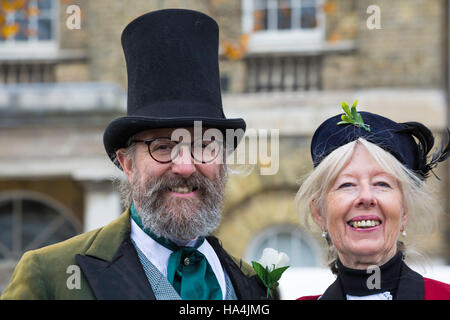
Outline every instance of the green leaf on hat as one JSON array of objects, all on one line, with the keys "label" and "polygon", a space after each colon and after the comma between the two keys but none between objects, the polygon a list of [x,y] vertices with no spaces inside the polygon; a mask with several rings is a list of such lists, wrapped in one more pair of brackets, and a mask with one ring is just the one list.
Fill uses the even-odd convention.
[{"label": "green leaf on hat", "polygon": [[350,109],[347,103],[346,102],[342,102],[342,108],[346,114],[351,115]]},{"label": "green leaf on hat", "polygon": [[361,127],[367,131],[370,132],[370,127],[364,123],[362,116],[358,113],[356,108],[358,101],[359,100],[355,100],[350,109],[349,105],[345,102],[342,102],[341,106],[344,112],[344,113],[341,117],[341,121],[338,122],[337,125],[344,125],[351,124],[356,126]]}]

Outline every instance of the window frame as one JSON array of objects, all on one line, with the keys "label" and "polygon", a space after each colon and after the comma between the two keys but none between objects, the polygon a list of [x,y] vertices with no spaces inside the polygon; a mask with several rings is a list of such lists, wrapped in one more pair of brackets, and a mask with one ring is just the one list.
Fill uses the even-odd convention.
[{"label": "window frame", "polygon": [[[21,229],[23,224],[22,217],[23,213],[22,208],[21,209],[23,201],[29,200],[37,202],[52,209],[60,215],[52,219],[53,224],[57,220],[65,219],[61,224],[68,222],[73,226],[78,235],[82,230],[80,222],[75,217],[71,210],[56,200],[38,192],[25,190],[2,191],[0,194],[0,203],[2,204],[9,201],[12,203],[12,248],[10,249],[0,242],[0,251],[6,251],[5,257],[0,260],[2,262],[14,260],[20,258],[20,254],[31,249],[31,245],[37,243],[36,239],[41,240],[41,242],[46,240],[46,236],[42,239],[41,233],[49,230],[43,229],[40,234],[35,237],[26,247],[23,247],[22,238],[22,233],[16,230]],[[19,209],[16,204],[20,202]]]},{"label": "window frame", "polygon": [[[318,267],[322,265],[322,250],[318,243],[307,233],[297,226],[289,224],[282,224],[277,224],[271,225],[262,230],[258,233],[251,239],[250,243],[245,251],[244,257],[245,261],[249,262],[254,259],[255,259],[254,255],[259,253],[256,252],[260,247],[265,240],[272,238],[272,242],[268,242],[268,247],[271,247],[277,250],[279,250],[274,243],[273,239],[275,235],[283,233],[287,233],[291,234],[291,242],[294,238],[298,238],[306,244],[310,248],[313,253],[314,265],[309,267]],[[305,266],[293,266],[296,267],[307,267]],[[288,252],[285,253],[289,256]],[[259,259],[260,257],[255,258]]]},{"label": "window frame", "polygon": [[[325,14],[322,8],[323,0],[316,0],[316,7],[317,27],[313,29],[286,29],[280,30],[276,29],[256,31],[253,31],[254,19],[253,20],[254,6],[254,0],[242,0],[242,30],[243,34],[251,34],[248,45],[248,53],[284,52],[296,52],[306,50],[314,50],[320,48],[325,40]],[[293,2],[300,7],[302,0],[291,0],[291,10]],[[269,24],[273,26],[278,21],[272,22],[269,19]],[[272,4],[277,2],[277,0],[269,0]],[[271,10],[277,12],[276,8]],[[275,13],[271,15],[277,16]]]},{"label": "window frame", "polygon": [[[15,40],[14,37],[5,40],[1,39],[0,42],[0,54],[6,58],[12,57],[19,59],[23,56],[27,58],[31,56],[39,56],[57,52],[59,44],[60,32],[60,21],[59,17],[60,5],[58,0],[50,0],[53,6],[49,9],[49,17],[48,19],[52,21],[52,26],[51,30],[52,36],[50,40],[40,40],[36,37],[31,39],[23,40]],[[32,18],[38,24],[39,16]],[[38,0],[32,0],[37,5]]]}]

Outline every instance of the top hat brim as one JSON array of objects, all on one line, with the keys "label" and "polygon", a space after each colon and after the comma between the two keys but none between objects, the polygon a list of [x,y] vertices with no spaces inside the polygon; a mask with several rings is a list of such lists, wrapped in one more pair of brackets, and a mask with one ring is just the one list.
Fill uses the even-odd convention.
[{"label": "top hat brim", "polygon": [[[140,132],[151,129],[170,128],[185,128],[194,127],[194,121],[202,121],[202,128],[214,128],[220,130],[223,134],[224,139],[226,139],[226,129],[233,129],[231,130],[242,129],[244,133],[246,129],[246,124],[244,120],[240,118],[228,119],[223,119],[203,117],[190,117],[168,118],[157,118],[142,116],[124,116],[114,120],[109,124],[104,133],[103,140],[104,146],[109,157],[117,167],[121,168],[116,158],[116,151],[127,146],[128,140],[134,135]],[[233,150],[236,148],[244,134],[234,136],[232,145],[230,141],[226,141],[227,146],[232,146]]]}]

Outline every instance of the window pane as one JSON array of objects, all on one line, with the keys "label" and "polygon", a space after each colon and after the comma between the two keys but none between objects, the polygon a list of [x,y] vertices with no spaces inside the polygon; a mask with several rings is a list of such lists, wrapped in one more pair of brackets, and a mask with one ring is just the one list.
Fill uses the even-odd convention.
[{"label": "window pane", "polygon": [[13,228],[12,209],[13,211],[12,205],[12,201],[7,201],[0,204],[0,241],[2,245],[8,247],[6,248],[12,249],[12,236]]},{"label": "window pane", "polygon": [[230,90],[230,77],[227,75],[223,75],[221,76],[220,77],[220,83],[221,91],[224,92],[229,92]]},{"label": "window pane", "polygon": [[38,39],[41,40],[51,40],[52,38],[52,21],[47,19],[39,19],[38,26]]},{"label": "window pane", "polygon": [[293,252],[291,243],[292,239],[292,235],[291,233],[283,232],[282,233],[278,233],[276,236],[277,241],[276,242],[276,247],[278,251],[284,252],[288,254]]},{"label": "window pane", "polygon": [[263,240],[255,251],[253,255],[253,260],[257,261],[258,260],[262,257],[263,250],[268,247],[270,247],[269,240],[267,238]]},{"label": "window pane", "polygon": [[278,29],[282,30],[285,29],[291,29],[292,25],[291,20],[292,15],[292,11],[290,5],[290,0],[278,0]]},{"label": "window pane", "polygon": [[53,209],[47,206],[42,203],[32,200],[23,200],[22,205],[22,211],[23,209],[22,218],[22,240],[23,248],[26,248],[30,242],[34,240],[52,221],[58,217],[58,213]]},{"label": "window pane", "polygon": [[[2,247],[5,247],[12,251],[14,247],[17,252],[14,253],[18,259],[24,250],[35,249],[62,241],[74,236],[77,234],[76,228],[68,218],[54,208],[40,201],[24,198],[15,200],[18,204],[15,210],[22,210],[16,213],[22,217],[16,222],[21,222],[20,226],[21,230],[16,230],[16,232],[21,231],[21,238],[19,243],[13,243],[20,240],[13,237],[18,235],[13,234],[14,221],[12,200],[5,201],[0,203],[0,242]],[[0,260],[6,258],[0,249]]]},{"label": "window pane", "polygon": [[317,27],[316,8],[314,7],[302,7],[301,12],[301,28],[306,29],[310,29],[315,28]]},{"label": "window pane", "polygon": [[26,19],[16,19],[15,23],[16,23],[19,25],[19,29],[17,34],[15,35],[14,39],[17,41],[24,41],[28,40],[28,36],[27,32],[28,28],[28,20]]},{"label": "window pane", "polygon": [[253,31],[257,31],[266,30],[268,29],[268,13],[267,0],[255,0],[254,4],[255,8],[253,14]]},{"label": "window pane", "polygon": [[71,237],[75,236],[77,233],[73,225],[68,221],[67,221],[61,226],[53,233],[42,243],[38,246],[41,247],[53,244],[70,238]]},{"label": "window pane", "polygon": [[14,19],[15,21],[27,19],[25,14],[25,10],[24,9],[20,9],[14,12]]},{"label": "window pane", "polygon": [[295,261],[301,265],[306,267],[316,266],[316,256],[314,252],[310,246],[304,241],[302,241],[300,246],[297,249],[295,253]]},{"label": "window pane", "polygon": [[249,261],[260,259],[262,253],[265,248],[270,247],[282,252],[284,252],[289,256],[290,260],[289,265],[295,267],[312,267],[317,265],[318,259],[315,251],[305,239],[304,236],[299,229],[287,226],[275,226],[266,230],[255,239],[258,239],[254,246],[249,254]]},{"label": "window pane", "polygon": [[39,10],[40,9],[50,9],[52,6],[52,0],[38,0],[37,2]]}]

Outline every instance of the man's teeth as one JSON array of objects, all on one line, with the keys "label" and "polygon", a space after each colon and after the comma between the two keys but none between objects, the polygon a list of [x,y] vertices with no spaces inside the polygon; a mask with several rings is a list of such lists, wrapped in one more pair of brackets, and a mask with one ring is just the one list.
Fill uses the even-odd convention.
[{"label": "man's teeth", "polygon": [[181,193],[184,194],[192,192],[195,189],[192,187],[173,187],[175,188],[170,188],[170,190],[177,193]]},{"label": "man's teeth", "polygon": [[362,228],[373,227],[378,226],[381,222],[377,220],[361,220],[359,221],[351,221],[349,222],[350,226],[354,227],[355,228]]}]

